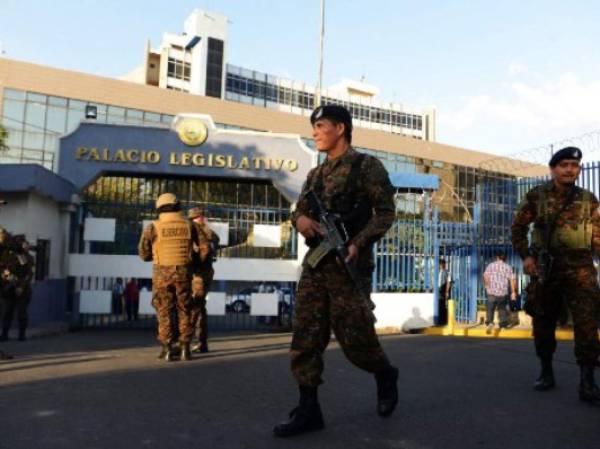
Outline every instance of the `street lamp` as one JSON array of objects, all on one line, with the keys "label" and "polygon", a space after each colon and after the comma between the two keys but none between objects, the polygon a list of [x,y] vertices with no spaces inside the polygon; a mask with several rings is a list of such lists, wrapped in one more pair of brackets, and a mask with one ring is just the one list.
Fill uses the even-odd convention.
[{"label": "street lamp", "polygon": [[325,0],[321,0],[321,18],[320,39],[319,62],[318,80],[315,98],[315,108],[321,105],[322,77],[323,79],[323,49],[324,41],[325,19]]}]

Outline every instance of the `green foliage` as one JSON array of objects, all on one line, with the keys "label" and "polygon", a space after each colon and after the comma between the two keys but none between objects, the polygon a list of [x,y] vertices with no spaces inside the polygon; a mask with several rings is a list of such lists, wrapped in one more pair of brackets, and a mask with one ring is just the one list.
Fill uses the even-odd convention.
[{"label": "green foliage", "polygon": [[0,153],[8,150],[7,139],[8,141],[8,132],[0,123]]}]

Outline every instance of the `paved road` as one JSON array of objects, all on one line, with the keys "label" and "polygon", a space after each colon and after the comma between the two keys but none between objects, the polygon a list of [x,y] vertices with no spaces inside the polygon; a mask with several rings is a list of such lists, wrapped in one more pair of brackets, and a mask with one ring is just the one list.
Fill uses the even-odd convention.
[{"label": "paved road", "polygon": [[538,372],[531,341],[507,340],[500,341],[420,336],[394,336],[382,338],[385,349],[400,368],[401,402],[395,415],[383,420],[375,415],[374,381],[372,377],[351,366],[334,343],[326,355],[326,382],[321,389],[321,399],[327,427],[324,431],[284,441],[271,437],[272,426],[284,417],[296,400],[296,389],[288,370],[287,349],[290,335],[240,335],[220,337],[212,342],[213,352],[189,362],[164,363],[155,359],[158,350],[149,331],[88,331],[22,342],[9,342],[1,346],[19,356],[15,361],[0,362],[0,449],[74,448],[98,449],[187,448],[371,448],[450,449],[490,448],[598,449],[600,445],[600,409],[577,401],[578,368],[574,364],[570,342],[559,343],[556,367],[559,389],[548,393],[535,393],[529,385]]}]

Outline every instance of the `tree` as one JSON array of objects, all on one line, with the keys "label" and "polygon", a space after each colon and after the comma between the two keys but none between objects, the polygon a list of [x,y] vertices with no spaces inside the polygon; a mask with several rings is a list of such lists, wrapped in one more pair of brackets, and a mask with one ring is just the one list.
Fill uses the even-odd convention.
[{"label": "tree", "polygon": [[4,152],[8,150],[7,139],[8,141],[8,132],[0,123],[0,153]]}]

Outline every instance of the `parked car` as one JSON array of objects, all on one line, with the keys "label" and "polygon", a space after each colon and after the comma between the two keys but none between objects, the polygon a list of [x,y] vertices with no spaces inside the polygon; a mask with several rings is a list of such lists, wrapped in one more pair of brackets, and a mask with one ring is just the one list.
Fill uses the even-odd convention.
[{"label": "parked car", "polygon": [[243,289],[227,298],[226,305],[227,310],[237,313],[247,313],[250,311],[252,294],[259,293],[271,293],[280,292],[279,299],[281,313],[287,313],[290,311],[294,293],[292,288],[279,288],[273,284],[263,284]]},{"label": "parked car", "polygon": [[228,304],[226,304],[226,308],[231,311],[235,313],[246,313],[250,311],[251,297],[252,293],[258,293],[258,287],[252,287],[241,290],[233,295],[228,299]]}]

